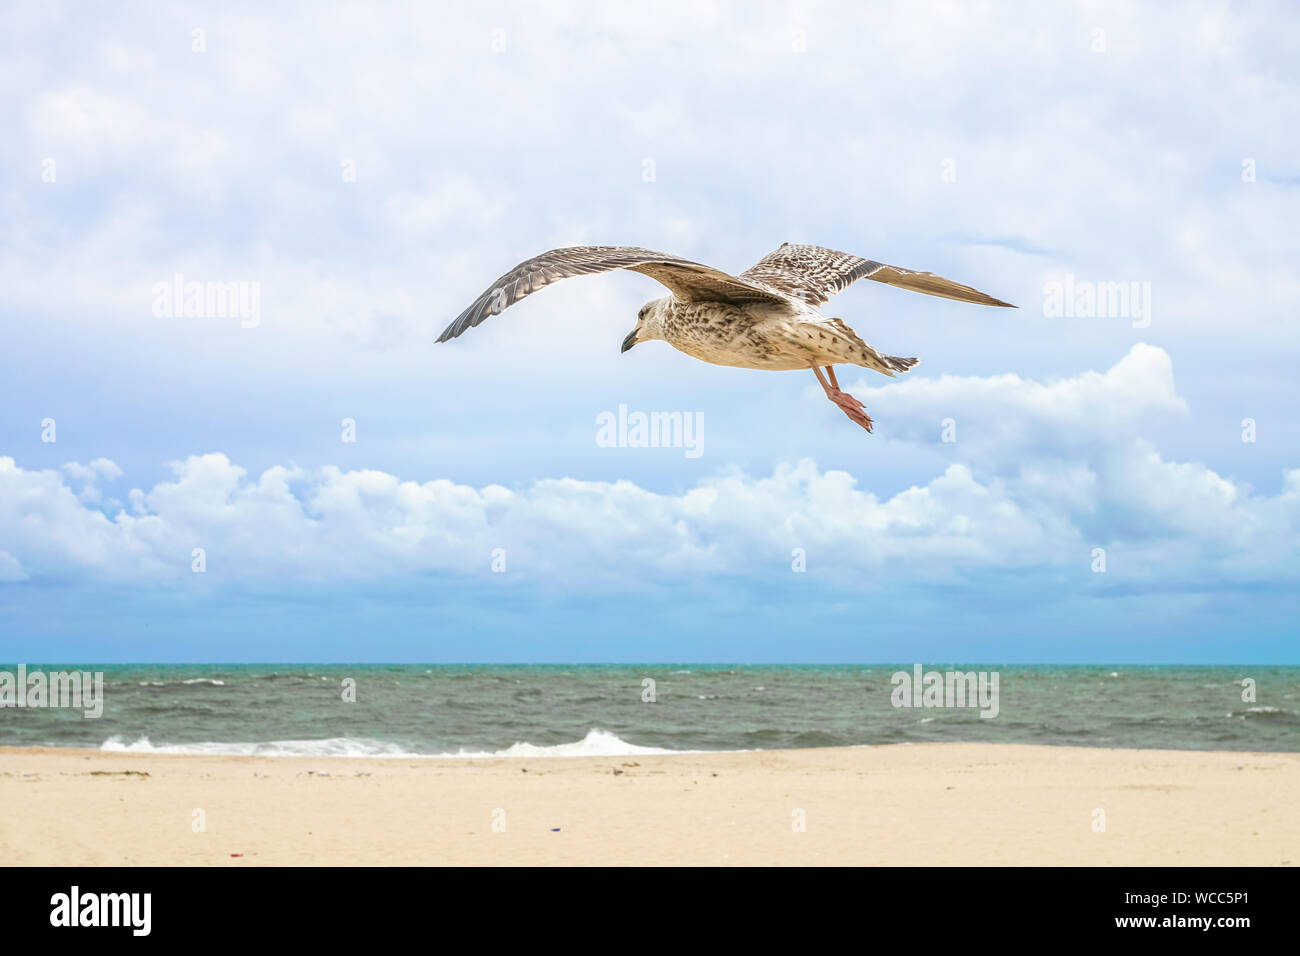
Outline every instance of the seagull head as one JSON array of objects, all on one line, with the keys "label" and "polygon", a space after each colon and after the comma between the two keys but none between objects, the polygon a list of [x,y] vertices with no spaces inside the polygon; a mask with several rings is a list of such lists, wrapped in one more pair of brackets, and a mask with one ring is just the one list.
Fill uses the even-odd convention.
[{"label": "seagull head", "polygon": [[626,352],[635,345],[643,342],[663,338],[663,317],[670,295],[647,303],[640,309],[636,326],[625,338],[622,344],[621,352]]}]

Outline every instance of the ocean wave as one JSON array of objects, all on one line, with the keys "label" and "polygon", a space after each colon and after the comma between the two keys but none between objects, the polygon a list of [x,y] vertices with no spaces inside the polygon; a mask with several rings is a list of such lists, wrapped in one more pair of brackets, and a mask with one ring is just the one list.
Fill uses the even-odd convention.
[{"label": "ocean wave", "polygon": [[1272,706],[1260,705],[1246,708],[1244,716],[1250,718],[1262,718],[1289,721],[1297,716],[1295,712],[1283,708]]},{"label": "ocean wave", "polygon": [[1229,711],[1225,716],[1230,719],[1261,722],[1266,725],[1280,724],[1285,726],[1300,723],[1300,714],[1294,711],[1272,706],[1252,706],[1240,711]]},{"label": "ocean wave", "polygon": [[463,749],[453,752],[420,753],[393,743],[364,738],[341,737],[316,740],[287,740],[263,742],[213,742],[155,745],[145,736],[129,743],[119,736],[110,737],[100,747],[101,752],[288,757],[361,757],[486,758],[608,757],[663,754],[696,753],[700,751],[685,751],[635,745],[622,740],[614,734],[593,727],[581,741],[554,745],[538,745],[520,741],[500,751],[475,751]]},{"label": "ocean wave", "polygon": [[664,754],[691,753],[697,751],[681,751],[635,745],[622,740],[614,734],[593,727],[581,741],[554,745],[537,745],[524,742],[518,742],[503,750],[491,752],[483,751],[474,752],[462,750],[456,753],[445,753],[433,755],[447,757],[582,757],[586,756],[605,757]]},{"label": "ocean wave", "polygon": [[421,756],[394,744],[363,738],[348,738],[344,737],[312,740],[284,740],[264,742],[202,742],[196,743],[155,745],[146,736],[129,743],[119,736],[114,736],[105,741],[98,749],[109,752],[190,755],[279,756],[320,757],[402,757]]}]

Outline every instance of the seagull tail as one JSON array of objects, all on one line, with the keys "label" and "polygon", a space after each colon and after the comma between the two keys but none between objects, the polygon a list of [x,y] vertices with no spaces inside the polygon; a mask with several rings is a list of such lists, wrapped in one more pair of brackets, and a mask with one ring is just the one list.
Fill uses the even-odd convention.
[{"label": "seagull tail", "polygon": [[898,372],[906,372],[919,363],[920,359],[916,357],[905,358],[901,357],[882,355],[881,358],[891,371]]}]

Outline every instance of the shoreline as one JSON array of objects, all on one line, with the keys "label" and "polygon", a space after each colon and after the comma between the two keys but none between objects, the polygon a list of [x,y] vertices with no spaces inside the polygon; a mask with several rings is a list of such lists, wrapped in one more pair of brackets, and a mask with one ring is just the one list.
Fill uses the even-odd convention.
[{"label": "shoreline", "polygon": [[[1110,751],[1121,753],[1234,754],[1245,756],[1291,756],[1300,758],[1300,750],[1255,750],[1222,748],[1128,747],[1081,743],[1043,743],[941,740],[917,740],[790,748],[786,747],[707,750],[675,750],[657,749],[652,753],[548,753],[548,745],[535,745],[540,752],[532,754],[510,754],[503,751],[458,753],[420,753],[416,752],[349,754],[207,752],[168,752],[157,750],[133,750],[122,747],[65,746],[46,744],[0,744],[0,756],[17,753],[100,755],[131,757],[225,758],[268,760],[289,760],[399,761],[412,760],[463,761],[574,760],[604,760],[742,754],[760,754],[851,751],[863,749],[886,749],[912,747],[962,747],[1039,748],[1051,750]],[[275,743],[267,741],[255,745],[266,746]],[[160,746],[197,746],[181,744]]]},{"label": "shoreline", "polygon": [[1129,750],[1034,744],[916,743],[779,750],[597,756],[463,757],[332,757],[164,754],[49,747],[0,747],[0,849],[9,865],[500,865],[590,864],[605,865],[1295,865],[1300,862],[1300,753],[1233,751]]}]

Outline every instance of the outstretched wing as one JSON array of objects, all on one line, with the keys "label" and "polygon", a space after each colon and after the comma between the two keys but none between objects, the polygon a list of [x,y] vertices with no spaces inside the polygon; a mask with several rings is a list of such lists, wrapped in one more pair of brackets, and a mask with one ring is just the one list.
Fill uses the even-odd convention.
[{"label": "outstretched wing", "polygon": [[780,302],[780,297],[768,289],[752,285],[726,273],[676,256],[635,247],[611,246],[580,246],[553,250],[523,262],[501,277],[466,309],[445,329],[437,341],[443,342],[456,337],[532,293],[558,280],[574,276],[624,269],[640,272],[659,281],[679,299],[686,301],[717,301],[739,303],[765,300]]},{"label": "outstretched wing", "polygon": [[816,306],[826,303],[830,297],[863,277],[923,293],[982,305],[1016,307],[972,288],[931,273],[908,270],[817,246],[786,243],[740,274],[739,278],[761,283]]}]

